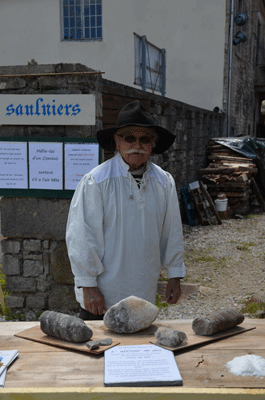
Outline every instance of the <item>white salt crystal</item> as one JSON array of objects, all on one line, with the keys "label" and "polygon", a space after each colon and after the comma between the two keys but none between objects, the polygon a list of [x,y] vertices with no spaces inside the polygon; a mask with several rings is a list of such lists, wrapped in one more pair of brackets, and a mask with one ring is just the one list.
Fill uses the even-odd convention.
[{"label": "white salt crystal", "polygon": [[247,356],[236,357],[231,361],[226,364],[226,366],[231,373],[235,375],[246,376],[265,376],[265,358],[264,360],[261,356],[251,355],[245,355]]}]

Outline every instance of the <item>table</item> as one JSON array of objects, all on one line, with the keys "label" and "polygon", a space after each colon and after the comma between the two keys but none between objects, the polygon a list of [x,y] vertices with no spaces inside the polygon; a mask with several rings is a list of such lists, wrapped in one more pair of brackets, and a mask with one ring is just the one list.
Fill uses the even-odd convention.
[{"label": "table", "polygon": [[[39,324],[39,322],[0,322],[0,350],[19,349],[19,357],[8,370],[4,389],[0,389],[0,399],[4,400],[75,399],[79,400],[102,399],[161,399],[226,399],[230,398],[234,400],[245,398],[253,399],[255,393],[255,399],[265,399],[265,378],[235,376],[227,371],[225,365],[235,357],[251,354],[259,355],[265,358],[265,320],[247,319],[241,326],[248,328],[256,326],[254,330],[213,343],[175,356],[183,381],[183,387],[139,388],[107,388],[103,386],[104,355],[93,355],[70,351],[15,337],[14,334]],[[192,320],[164,320],[158,322],[164,326],[170,327],[184,331],[191,326]],[[93,324],[102,325],[102,321],[93,321]]]}]

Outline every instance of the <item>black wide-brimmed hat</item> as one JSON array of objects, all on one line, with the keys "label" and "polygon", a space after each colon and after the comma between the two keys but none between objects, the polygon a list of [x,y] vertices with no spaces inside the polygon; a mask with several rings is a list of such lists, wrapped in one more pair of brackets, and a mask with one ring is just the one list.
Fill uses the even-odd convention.
[{"label": "black wide-brimmed hat", "polygon": [[97,132],[97,139],[99,144],[103,149],[111,152],[115,151],[116,147],[114,138],[114,134],[120,129],[124,127],[131,126],[138,126],[152,128],[155,130],[158,135],[155,146],[152,150],[152,154],[160,154],[166,151],[173,143],[175,139],[175,135],[163,128],[159,126],[155,125],[154,120],[150,113],[148,113],[144,106],[140,102],[139,100],[135,100],[122,108],[118,116],[117,127],[101,130]]}]

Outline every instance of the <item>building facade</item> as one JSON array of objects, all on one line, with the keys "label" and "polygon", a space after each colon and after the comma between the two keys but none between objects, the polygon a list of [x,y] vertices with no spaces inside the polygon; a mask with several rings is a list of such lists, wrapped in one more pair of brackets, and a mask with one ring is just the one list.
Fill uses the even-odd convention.
[{"label": "building facade", "polygon": [[[238,135],[256,137],[265,137],[265,118],[261,113],[261,103],[265,98],[265,0],[226,0],[226,16],[224,70],[223,110],[227,117],[224,126],[225,131],[223,136],[236,136]],[[242,25],[237,25],[235,18],[240,14],[245,14],[246,22]],[[238,32],[244,32],[246,40],[237,40],[240,35]],[[230,42],[230,35],[231,31],[233,43]],[[231,28],[231,16],[233,21]]]},{"label": "building facade", "polygon": [[159,48],[166,50],[166,97],[209,110],[217,106],[222,109],[224,28],[225,22],[225,0],[163,0],[35,0],[0,0],[0,49],[2,66],[27,65],[29,60],[35,59],[38,64],[80,63],[90,68],[105,72],[104,78],[139,89],[134,83],[134,32],[140,36],[146,36],[147,40]]}]

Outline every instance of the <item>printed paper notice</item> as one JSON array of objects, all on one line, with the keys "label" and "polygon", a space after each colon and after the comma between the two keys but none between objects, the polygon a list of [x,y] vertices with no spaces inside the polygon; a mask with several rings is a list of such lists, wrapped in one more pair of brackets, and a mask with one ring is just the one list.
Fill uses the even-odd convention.
[{"label": "printed paper notice", "polygon": [[29,183],[30,189],[38,189],[59,190],[63,190],[63,144],[54,142],[29,142]]},{"label": "printed paper notice", "polygon": [[0,143],[0,189],[28,189],[28,183],[27,160],[27,143],[19,142],[11,142],[5,141]]},{"label": "printed paper notice", "polygon": [[89,172],[95,167],[99,164],[99,156],[98,158],[99,150],[99,145],[96,143],[65,143],[65,190],[75,190],[82,177]]},{"label": "printed paper notice", "polygon": [[117,346],[105,351],[104,370],[104,382],[105,386],[151,386],[174,385],[182,385],[182,379],[175,360],[173,352],[154,345],[136,345],[134,346]]}]

